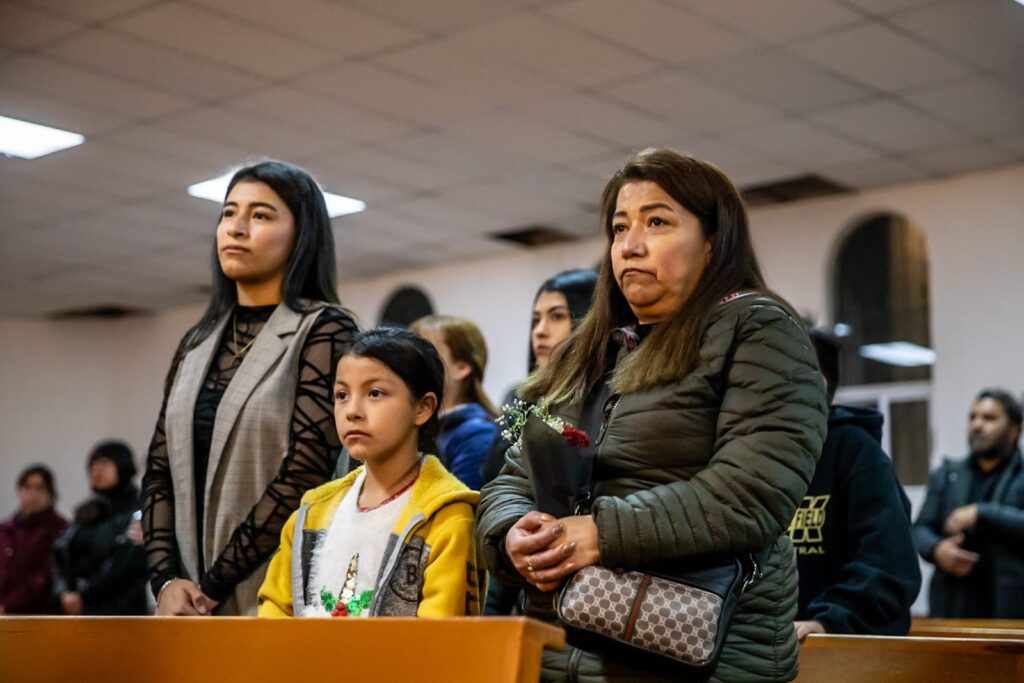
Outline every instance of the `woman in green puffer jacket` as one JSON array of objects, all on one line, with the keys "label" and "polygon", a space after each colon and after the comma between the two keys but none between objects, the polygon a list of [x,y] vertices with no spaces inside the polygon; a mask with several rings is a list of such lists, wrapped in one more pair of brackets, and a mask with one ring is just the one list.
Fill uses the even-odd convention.
[{"label": "woman in green puffer jacket", "polygon": [[[809,338],[787,304],[767,290],[754,253],[742,200],[727,177],[710,164],[666,150],[648,150],[633,156],[605,187],[601,211],[608,242],[591,311],[568,341],[556,348],[548,365],[528,380],[519,393],[528,400],[544,399],[572,422],[584,411],[603,410],[602,428],[590,437],[596,450],[591,514],[553,519],[536,511],[530,482],[517,447],[510,447],[500,476],[483,489],[478,514],[478,534],[489,569],[498,576],[528,588],[527,614],[554,621],[552,602],[562,584],[575,571],[590,564],[639,570],[693,557],[767,552],[762,578],[740,596],[714,679],[724,681],[789,681],[797,674],[797,642],[792,624],[798,600],[794,550],[785,532],[812,476],[826,430],[826,397]],[[543,681],[653,681],[666,677],[641,662],[569,647],[544,654]]]}]

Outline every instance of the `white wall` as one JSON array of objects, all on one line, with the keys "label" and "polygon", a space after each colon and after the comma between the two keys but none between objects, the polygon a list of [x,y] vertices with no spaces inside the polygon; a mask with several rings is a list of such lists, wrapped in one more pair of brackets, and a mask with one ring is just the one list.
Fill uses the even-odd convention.
[{"label": "white wall", "polygon": [[[755,242],[770,285],[801,310],[829,320],[829,270],[837,238],[862,215],[881,210],[902,213],[926,234],[931,264],[932,338],[939,357],[933,373],[932,424],[935,438],[933,454],[963,454],[965,415],[970,398],[982,385],[1001,384],[1016,392],[1024,391],[1024,360],[1019,350],[1024,339],[1024,318],[1019,301],[1024,278],[1020,261],[1024,252],[1024,165],[989,172],[753,211]],[[14,507],[13,478],[23,465],[39,459],[55,465],[66,509],[86,493],[82,464],[89,447],[101,437],[123,436],[138,450],[140,465],[159,407],[163,378],[178,339],[202,311],[198,306],[170,310],[150,317],[107,322],[0,320],[0,514]],[[525,371],[531,301],[539,282],[563,268],[590,266],[599,258],[603,240],[597,239],[490,259],[470,260],[359,281],[341,281],[340,296],[366,326],[376,323],[387,297],[401,285],[417,285],[428,291],[437,311],[477,320],[487,339],[491,355],[484,387],[497,400]]]}]

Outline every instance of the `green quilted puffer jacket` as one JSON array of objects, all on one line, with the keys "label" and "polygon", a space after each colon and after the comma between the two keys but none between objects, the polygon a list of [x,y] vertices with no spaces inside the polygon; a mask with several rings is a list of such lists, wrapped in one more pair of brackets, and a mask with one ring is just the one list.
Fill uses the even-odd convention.
[{"label": "green quilted puffer jacket", "polygon": [[[696,368],[680,381],[621,396],[596,447],[593,514],[598,530],[602,566],[635,569],[693,556],[747,553],[770,547],[763,578],[740,597],[713,681],[789,681],[797,675],[797,642],[792,624],[797,607],[797,580],[794,550],[785,532],[813,474],[826,432],[827,402],[822,380],[806,332],[781,305],[764,295],[749,294],[720,305],[706,328]],[[525,585],[503,551],[504,536],[515,521],[534,508],[531,488],[515,445],[506,452],[506,463],[498,477],[483,489],[478,514],[478,534],[489,569],[499,577]],[[545,654],[542,681],[660,681],[658,674],[638,670],[601,654],[569,648]],[[553,619],[552,595],[528,590],[530,616]]]}]

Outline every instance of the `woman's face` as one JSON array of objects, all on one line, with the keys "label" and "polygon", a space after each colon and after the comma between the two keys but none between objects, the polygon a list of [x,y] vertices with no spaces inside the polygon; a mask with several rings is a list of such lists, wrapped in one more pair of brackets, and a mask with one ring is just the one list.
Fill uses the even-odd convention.
[{"label": "woman's face", "polygon": [[104,457],[98,457],[89,465],[88,472],[90,485],[93,490],[107,490],[115,488],[119,482],[119,474],[116,464],[112,461]]},{"label": "woman's face", "polygon": [[296,235],[294,217],[285,203],[267,184],[257,181],[243,181],[236,184],[226,197],[217,231],[217,253],[222,270],[230,279],[243,284],[260,284],[283,279],[285,268],[295,242]]},{"label": "woman's face", "polygon": [[620,189],[611,225],[612,231],[611,259],[615,280],[640,323],[658,323],[670,317],[687,299],[696,287],[710,259],[711,242],[705,237],[698,218],[678,203],[656,183],[649,181],[629,182]]},{"label": "woman's face", "polygon": [[553,347],[570,336],[572,330],[570,310],[565,295],[560,292],[546,291],[539,294],[535,302],[533,310],[531,338],[532,347],[538,367],[545,367]]},{"label": "woman's face", "polygon": [[28,515],[37,513],[47,509],[52,505],[52,497],[45,483],[43,476],[36,472],[27,476],[17,490],[19,501],[19,508],[21,512]]}]

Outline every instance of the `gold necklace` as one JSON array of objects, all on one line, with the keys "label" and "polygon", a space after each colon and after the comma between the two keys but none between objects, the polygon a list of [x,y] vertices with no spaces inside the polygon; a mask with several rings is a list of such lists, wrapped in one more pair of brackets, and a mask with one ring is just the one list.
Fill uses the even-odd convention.
[{"label": "gold necklace", "polygon": [[233,341],[235,350],[233,352],[233,360],[238,360],[252,346],[256,339],[256,335],[243,347],[239,348],[237,322],[237,308],[233,314]]}]

